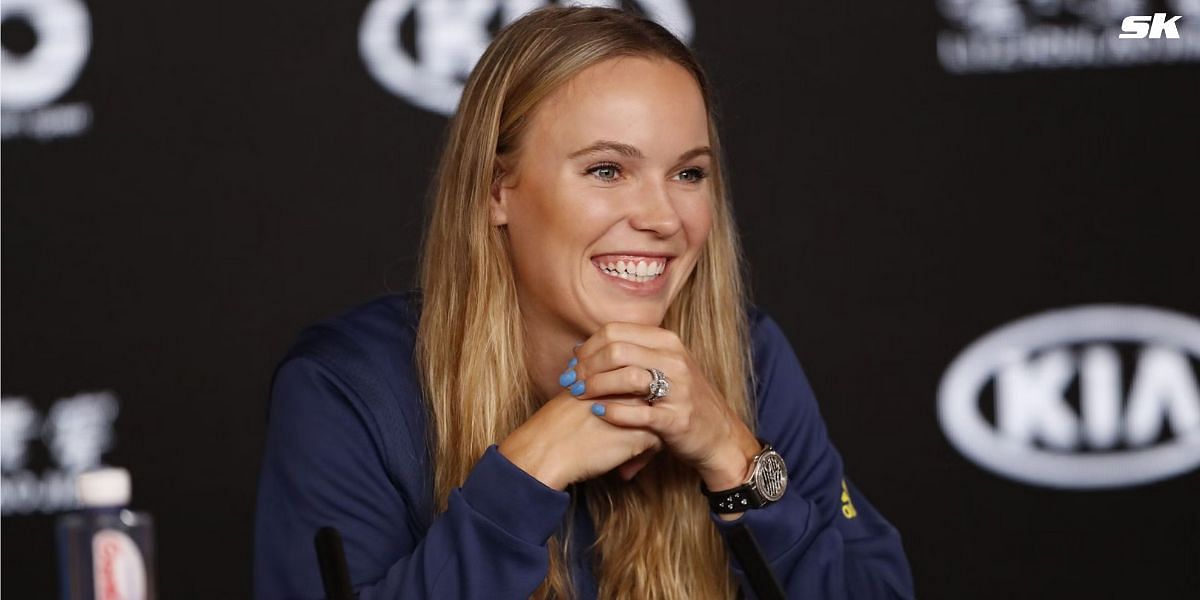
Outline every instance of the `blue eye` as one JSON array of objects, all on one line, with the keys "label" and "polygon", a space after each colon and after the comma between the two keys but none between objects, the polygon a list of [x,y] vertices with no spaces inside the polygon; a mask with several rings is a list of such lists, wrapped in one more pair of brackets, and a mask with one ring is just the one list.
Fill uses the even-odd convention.
[{"label": "blue eye", "polygon": [[590,167],[584,172],[598,177],[601,181],[615,181],[619,175],[620,171],[620,166],[610,163],[604,163]]}]

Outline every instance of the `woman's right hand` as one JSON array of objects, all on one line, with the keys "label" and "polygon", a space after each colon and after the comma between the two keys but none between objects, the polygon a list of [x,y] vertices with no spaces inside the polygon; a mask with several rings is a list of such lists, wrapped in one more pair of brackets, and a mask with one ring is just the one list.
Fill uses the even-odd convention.
[{"label": "woman's right hand", "polygon": [[[592,414],[591,403],[581,402],[565,389],[548,401],[524,423],[499,444],[498,450],[514,464],[549,487],[563,492],[570,483],[592,479],[621,466],[621,476],[628,480],[663,447],[661,439],[648,429],[615,426]],[[607,401],[641,403],[636,399]]]}]

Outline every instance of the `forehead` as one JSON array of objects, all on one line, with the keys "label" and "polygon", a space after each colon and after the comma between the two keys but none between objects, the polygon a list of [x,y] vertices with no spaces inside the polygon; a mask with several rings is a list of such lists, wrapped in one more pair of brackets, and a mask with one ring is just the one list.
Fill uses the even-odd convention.
[{"label": "forehead", "polygon": [[651,158],[657,155],[674,157],[695,146],[708,145],[707,112],[698,84],[690,72],[674,62],[660,58],[620,57],[602,61],[583,70],[544,99],[535,111],[529,132],[530,141],[536,141],[538,149],[573,150],[601,139],[634,145]]}]

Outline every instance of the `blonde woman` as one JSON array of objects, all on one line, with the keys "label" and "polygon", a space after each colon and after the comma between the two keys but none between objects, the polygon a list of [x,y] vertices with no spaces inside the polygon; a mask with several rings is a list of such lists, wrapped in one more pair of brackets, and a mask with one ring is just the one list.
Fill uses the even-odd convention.
[{"label": "blonde woman", "polygon": [[846,480],[797,359],[776,323],[747,302],[733,217],[724,191],[721,154],[708,81],[688,48],[652,21],[610,9],[550,8],[532,12],[503,30],[478,62],[466,86],[443,153],[425,239],[418,289],[381,298],[306,331],[275,373],[256,524],[256,594],[261,598],[316,598],[323,595],[312,540],[318,527],[335,526],[344,538],[352,583],[361,598],[734,598],[746,584],[741,566],[728,552],[725,536],[739,523],[751,529],[775,574],[792,598],[912,597],[911,579],[897,533]]}]

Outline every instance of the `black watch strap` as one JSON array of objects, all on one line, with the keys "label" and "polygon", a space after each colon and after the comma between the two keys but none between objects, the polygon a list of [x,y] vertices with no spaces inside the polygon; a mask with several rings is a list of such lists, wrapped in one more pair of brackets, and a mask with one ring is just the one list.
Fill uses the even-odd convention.
[{"label": "black watch strap", "polygon": [[738,513],[750,508],[761,508],[764,504],[763,499],[755,491],[751,484],[744,484],[732,489],[715,492],[708,490],[706,485],[702,481],[700,490],[707,496],[711,509],[714,513],[723,514]]}]

